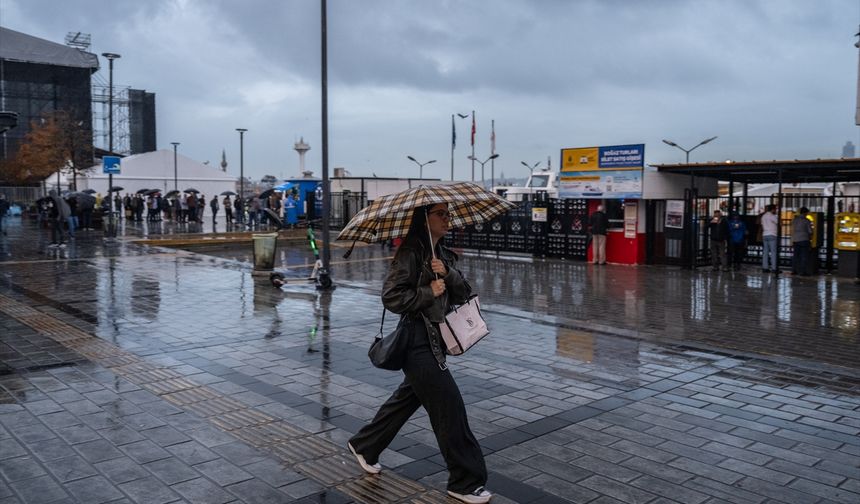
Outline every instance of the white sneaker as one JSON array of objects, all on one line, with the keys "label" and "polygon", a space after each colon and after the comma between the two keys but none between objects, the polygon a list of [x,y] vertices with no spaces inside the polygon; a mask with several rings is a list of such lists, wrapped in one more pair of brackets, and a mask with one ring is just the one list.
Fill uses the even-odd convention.
[{"label": "white sneaker", "polygon": [[449,490],[447,493],[452,497],[463,502],[471,504],[482,504],[490,502],[492,495],[489,491],[485,490],[483,486],[468,494],[460,494]]},{"label": "white sneaker", "polygon": [[372,465],[367,463],[364,457],[356,452],[351,443],[348,443],[348,447],[350,451],[355,457],[358,462],[364,471],[370,474],[378,474],[382,468],[380,464],[378,463]]}]

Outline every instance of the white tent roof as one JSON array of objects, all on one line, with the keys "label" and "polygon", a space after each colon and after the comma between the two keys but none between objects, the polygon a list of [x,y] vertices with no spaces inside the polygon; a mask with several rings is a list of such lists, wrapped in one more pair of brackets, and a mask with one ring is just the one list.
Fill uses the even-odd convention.
[{"label": "white tent roof", "polygon": [[[121,174],[113,176],[113,184],[124,188],[122,192],[133,193],[140,189],[157,189],[168,191],[174,188],[174,153],[172,149],[162,149],[154,151],[121,158]],[[177,189],[181,191],[192,186],[204,194],[214,195],[227,190],[235,190],[238,178],[222,171],[218,167],[207,165],[180,154],[176,158]],[[101,162],[84,176],[78,178],[78,190],[91,188],[103,193],[107,191],[108,183],[108,175],[103,173]]]}]

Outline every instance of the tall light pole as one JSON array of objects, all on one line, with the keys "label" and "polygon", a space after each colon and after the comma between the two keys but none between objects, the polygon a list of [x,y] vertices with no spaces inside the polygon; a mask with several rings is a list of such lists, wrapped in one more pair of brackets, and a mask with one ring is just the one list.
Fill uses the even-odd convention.
[{"label": "tall light pole", "polygon": [[[113,68],[114,60],[122,57],[119,54],[106,52],[101,55],[109,60],[109,95],[108,99],[109,115],[109,140],[108,147],[109,155],[113,156]],[[111,194],[113,188],[112,173],[109,173],[109,186],[107,196],[109,200],[109,214],[108,223],[107,236],[114,237],[116,232],[113,213],[114,211],[113,202],[113,198]]]},{"label": "tall light pole", "polygon": [[416,163],[419,167],[419,178],[423,180],[423,166],[434,163],[437,161],[435,160],[431,160],[424,163],[422,163],[418,162],[415,158],[411,156],[407,156],[408,159]]},{"label": "tall light pole", "polygon": [[321,0],[321,123],[322,145],[322,188],[323,192],[322,217],[323,244],[322,257],[322,267],[318,272],[318,287],[325,289],[333,288],[331,277],[330,263],[331,259],[330,230],[330,197],[328,146],[328,90],[327,67],[327,0]]},{"label": "tall light pole", "polygon": [[689,149],[686,149],[674,142],[669,140],[663,139],[662,142],[670,146],[675,147],[685,152],[686,156],[686,164],[689,164],[689,155],[693,150],[714,140],[719,137],[715,136],[710,138],[703,140],[693,147]]},{"label": "tall light pole", "polygon": [[[532,165],[529,164],[524,161],[521,161],[521,164],[528,168],[529,172],[529,178],[532,175],[534,170],[540,165],[540,161],[537,162]],[[528,184],[528,178],[527,180],[526,184],[527,182]]]},{"label": "tall light pole", "polygon": [[493,154],[486,159],[482,162],[474,156],[467,157],[474,162],[478,162],[481,166],[481,180],[483,186],[484,178],[484,166],[486,163],[499,157],[499,154]]},{"label": "tall light pole", "polygon": [[465,119],[469,117],[467,114],[456,113],[451,115],[452,123],[452,133],[451,156],[451,178],[452,182],[455,178],[454,171],[454,152],[456,145],[456,134],[455,119],[455,115],[461,119]]},{"label": "tall light pole", "polygon": [[174,155],[174,190],[178,190],[178,180],[177,157],[177,147],[181,144],[178,142],[171,142],[171,145],[173,145]]},{"label": "tall light pole", "polygon": [[239,196],[244,205],[244,164],[243,141],[244,133],[248,131],[246,128],[235,128],[240,134],[240,191]]},{"label": "tall light pole", "polygon": [[[695,238],[692,226],[684,225],[684,241],[687,245],[687,252],[690,269],[695,269],[695,257],[696,253],[694,244]],[[690,187],[688,193],[689,197],[686,204],[685,212],[689,212],[690,217],[693,222],[697,221],[695,199],[697,196],[697,190],[695,186],[695,178],[693,170],[690,170]],[[686,156],[686,164],[689,165],[689,154],[695,149],[716,139],[716,136],[703,140],[693,147],[689,149],[685,149],[676,143],[670,140],[663,139],[662,142],[670,146],[675,147],[685,152]]]}]

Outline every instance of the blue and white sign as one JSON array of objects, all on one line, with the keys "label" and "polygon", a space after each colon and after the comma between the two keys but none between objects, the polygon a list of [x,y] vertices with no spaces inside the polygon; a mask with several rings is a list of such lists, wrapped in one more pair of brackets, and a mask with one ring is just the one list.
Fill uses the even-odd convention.
[{"label": "blue and white sign", "polygon": [[598,160],[598,165],[600,169],[623,169],[627,168],[634,169],[641,169],[644,165],[644,144],[636,144],[632,145],[628,145],[599,147]]},{"label": "blue and white sign", "polygon": [[103,159],[103,174],[121,174],[121,158],[117,156],[104,156]]}]

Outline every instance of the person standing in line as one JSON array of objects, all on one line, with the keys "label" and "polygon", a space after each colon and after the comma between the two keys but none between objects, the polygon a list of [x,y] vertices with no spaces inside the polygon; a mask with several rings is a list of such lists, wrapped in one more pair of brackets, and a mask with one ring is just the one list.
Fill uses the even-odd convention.
[{"label": "person standing in line", "polygon": [[188,214],[187,218],[188,222],[192,222],[197,221],[197,198],[194,193],[190,193],[186,199],[187,206],[188,210]]},{"label": "person standing in line", "polygon": [[69,215],[67,218],[67,225],[70,239],[75,239],[75,231],[77,227],[77,212],[78,214],[77,205],[77,198],[73,195],[66,200],[69,207]]},{"label": "person standing in line", "polygon": [[200,194],[197,198],[197,220],[199,223],[203,223],[204,214],[206,203],[205,195]]},{"label": "person standing in line", "polygon": [[57,191],[53,189],[49,191],[49,195],[51,202],[50,216],[52,225],[52,238],[50,247],[60,247],[64,248],[66,246],[63,239],[63,225],[67,220],[71,210],[65,200],[58,196]]},{"label": "person standing in line", "polygon": [[734,212],[730,215],[730,219],[728,224],[729,228],[729,249],[731,257],[731,265],[734,270],[740,270],[742,261],[746,250],[746,245],[747,229],[745,224],[738,213]]},{"label": "person standing in line", "polygon": [[[438,325],[442,321],[450,304],[461,304],[469,298],[471,288],[457,268],[457,255],[440,243],[450,227],[450,214],[445,203],[415,209],[406,239],[395,255],[384,283],[382,297],[384,308],[401,315],[400,324],[407,326],[401,336],[409,339],[403,370],[405,378],[389,399],[382,405],[373,419],[348,441],[348,448],[365,471],[372,474],[378,473],[383,469],[377,460],[403,426],[419,407],[423,406],[429,415],[431,425],[449,472],[447,487],[448,494],[462,502],[481,504],[490,501],[492,494],[484,489],[488,475],[481,448],[469,426],[464,403],[458,387],[446,364],[444,347]],[[431,247],[436,250],[436,259],[432,258]]]},{"label": "person standing in line", "polygon": [[792,271],[794,275],[809,276],[809,258],[811,249],[812,223],[807,217],[809,210],[805,207],[801,207],[798,214],[792,219],[792,234],[793,252]]},{"label": "person standing in line", "polygon": [[219,205],[217,196],[213,196],[213,197],[209,203],[212,214],[212,218],[213,228],[215,227],[217,214],[219,210]]},{"label": "person standing in line", "polygon": [[777,241],[778,225],[778,220],[776,205],[771,204],[766,206],[765,212],[761,217],[761,225],[763,249],[762,256],[762,272],[779,274]]},{"label": "person standing in line", "polygon": [[729,236],[729,230],[727,221],[720,210],[714,210],[713,216],[708,225],[710,237],[710,252],[714,271],[719,271],[721,266],[726,271],[728,271],[726,242]]},{"label": "person standing in line", "polygon": [[259,227],[259,217],[261,210],[261,206],[259,197],[255,196],[251,198],[249,205],[248,214],[248,229],[253,229]]},{"label": "person standing in line", "polygon": [[606,242],[609,222],[603,204],[597,206],[597,211],[592,214],[589,219],[589,224],[592,237],[592,245],[593,263],[596,265],[606,265]]},{"label": "person standing in line", "polygon": [[131,202],[131,198],[127,192],[123,199],[123,212],[126,220],[131,221],[133,216],[132,215]]},{"label": "person standing in line", "polygon": [[173,196],[172,203],[172,218],[175,224],[181,222],[182,214],[180,198],[179,194]]},{"label": "person standing in line", "polygon": [[233,221],[233,206],[231,201],[229,195],[224,197],[222,202],[225,210],[225,217],[227,225],[231,225]]},{"label": "person standing in line", "polygon": [[234,200],[234,218],[236,222],[240,224],[244,223],[245,219],[244,212],[244,201],[241,196],[237,196]]}]

